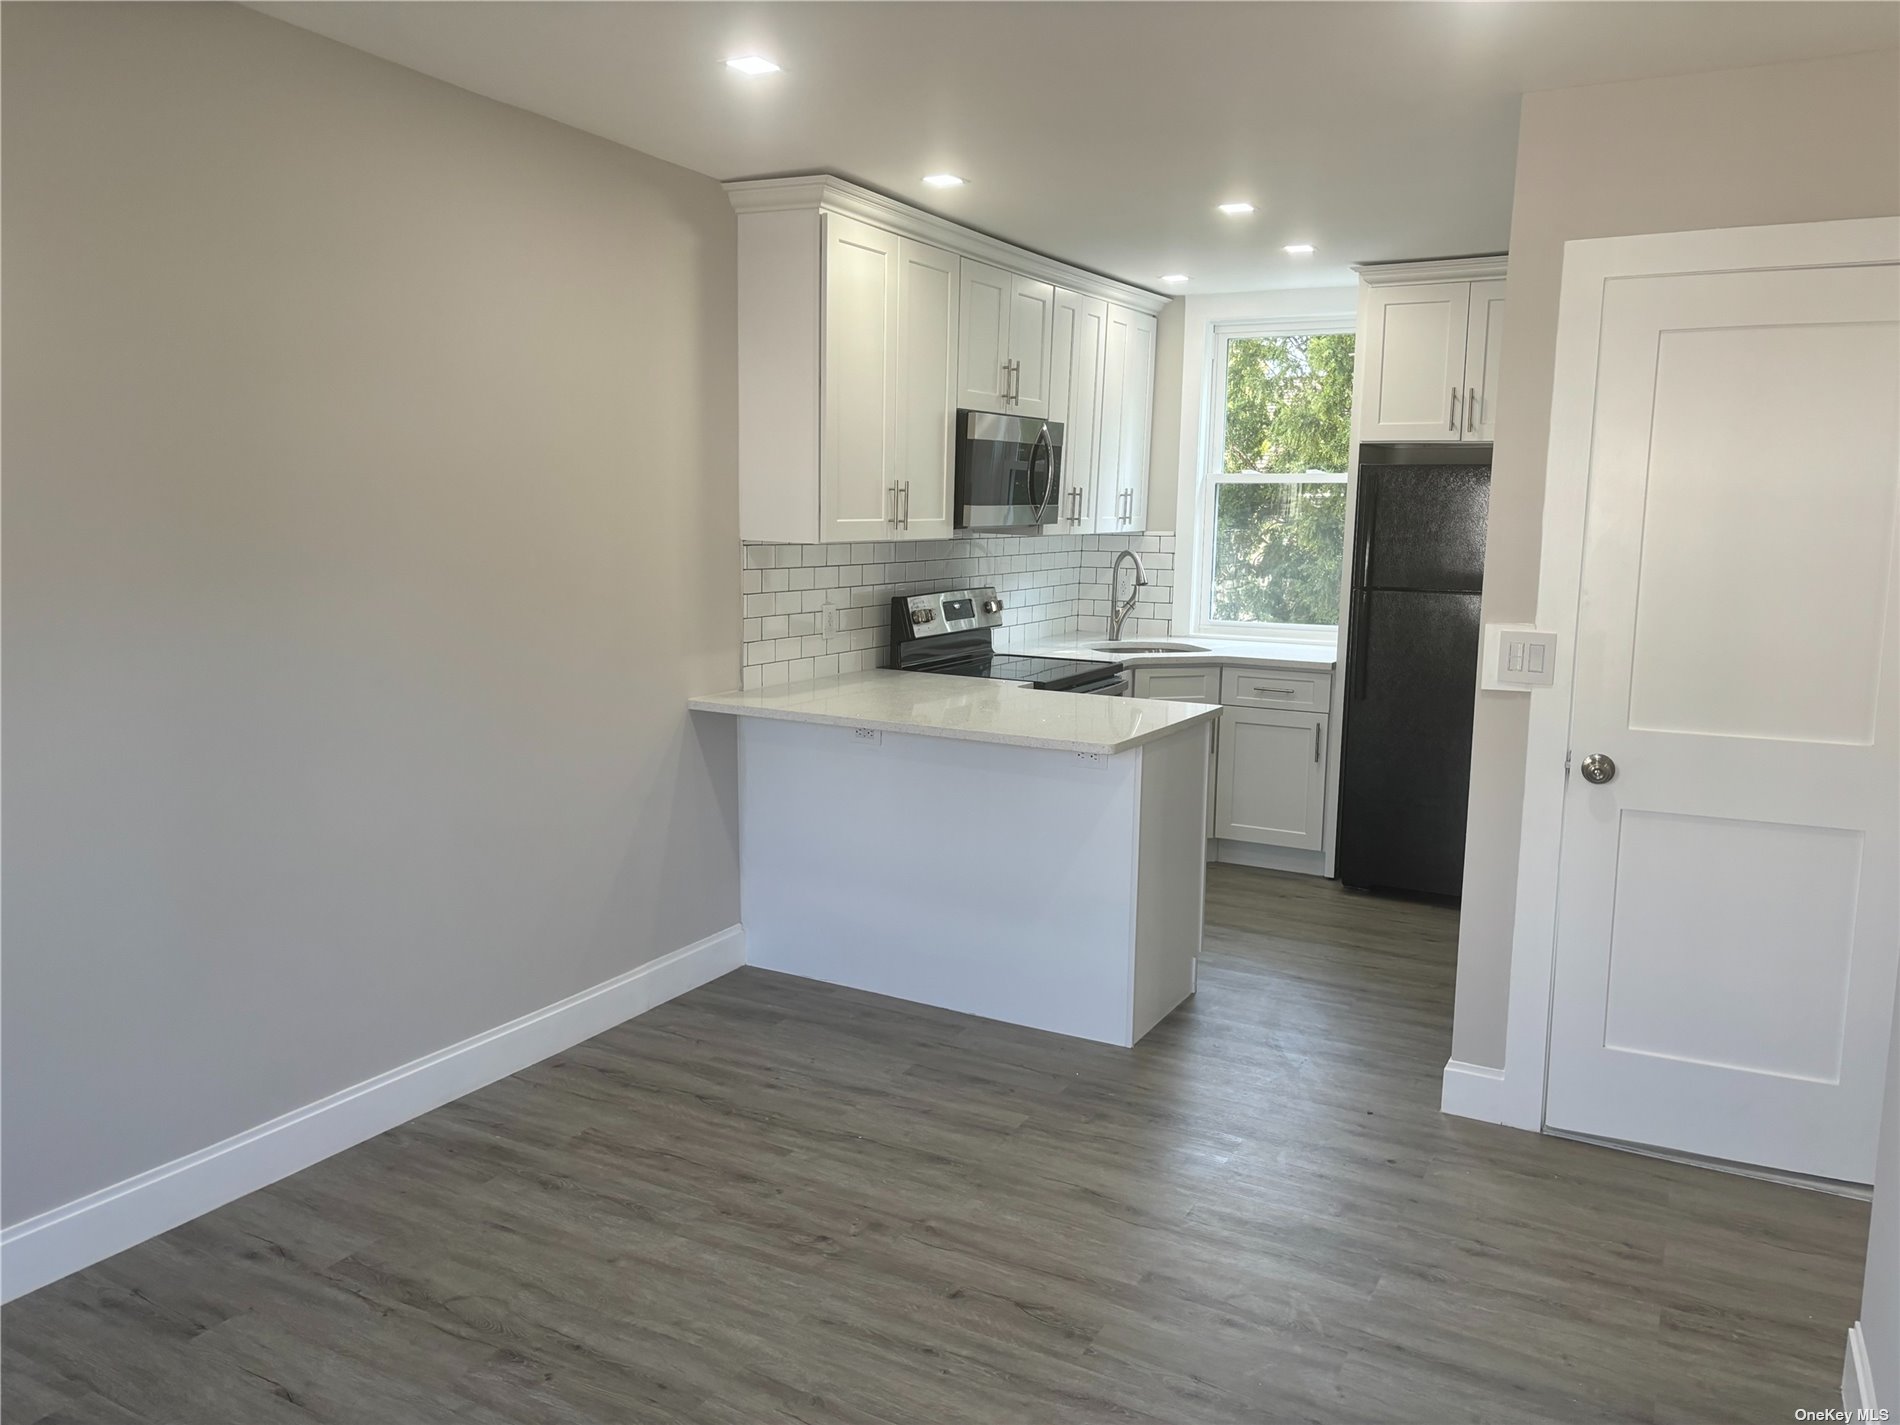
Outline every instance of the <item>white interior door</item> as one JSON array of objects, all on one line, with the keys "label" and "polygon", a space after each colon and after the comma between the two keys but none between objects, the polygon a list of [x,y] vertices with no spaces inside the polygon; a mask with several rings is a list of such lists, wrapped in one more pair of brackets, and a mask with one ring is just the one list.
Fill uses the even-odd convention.
[{"label": "white interior door", "polygon": [[[1546,1112],[1549,1127],[1843,1181],[1870,1182],[1900,930],[1896,883],[1900,854],[1900,658],[1896,658],[1896,490],[1900,483],[1900,265],[1730,270],[1710,269],[1603,282],[1571,712],[1572,770],[1565,789]],[[1592,753],[1614,761],[1614,777],[1597,785],[1583,776]]]}]

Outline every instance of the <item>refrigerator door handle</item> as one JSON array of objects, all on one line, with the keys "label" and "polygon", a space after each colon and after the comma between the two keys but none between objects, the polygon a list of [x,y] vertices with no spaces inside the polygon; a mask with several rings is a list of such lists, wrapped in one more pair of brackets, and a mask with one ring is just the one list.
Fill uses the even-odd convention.
[{"label": "refrigerator door handle", "polygon": [[1364,700],[1368,693],[1367,650],[1369,631],[1365,614],[1365,601],[1363,589],[1355,589],[1352,596],[1351,613],[1351,666],[1350,671],[1354,700]]},{"label": "refrigerator door handle", "polygon": [[1376,531],[1377,493],[1378,486],[1376,479],[1369,482],[1362,477],[1360,495],[1362,532],[1358,535],[1358,569],[1355,581],[1357,589],[1363,589],[1368,582],[1373,540]]}]

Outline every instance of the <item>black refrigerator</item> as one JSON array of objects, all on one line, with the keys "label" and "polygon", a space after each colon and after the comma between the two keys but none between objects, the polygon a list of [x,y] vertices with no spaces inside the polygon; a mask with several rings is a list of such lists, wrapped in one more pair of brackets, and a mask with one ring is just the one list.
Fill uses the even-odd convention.
[{"label": "black refrigerator", "polygon": [[1347,886],[1447,896],[1461,892],[1491,457],[1490,446],[1367,446],[1361,447],[1348,623],[1336,870]]}]

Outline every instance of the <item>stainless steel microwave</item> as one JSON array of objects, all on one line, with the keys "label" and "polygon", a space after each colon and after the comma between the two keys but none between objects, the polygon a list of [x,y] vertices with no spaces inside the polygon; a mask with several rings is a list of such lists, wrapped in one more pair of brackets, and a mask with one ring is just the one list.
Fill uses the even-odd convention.
[{"label": "stainless steel microwave", "polygon": [[956,528],[977,531],[1026,531],[1055,526],[1060,522],[1063,424],[1045,419],[960,409],[956,419],[954,495]]}]

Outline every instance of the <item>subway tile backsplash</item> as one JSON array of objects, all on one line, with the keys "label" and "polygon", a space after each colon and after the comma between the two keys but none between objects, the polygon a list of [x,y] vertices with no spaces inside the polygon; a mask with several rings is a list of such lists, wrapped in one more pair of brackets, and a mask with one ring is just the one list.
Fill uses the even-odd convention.
[{"label": "subway tile backsplash", "polygon": [[997,630],[999,640],[1061,640],[1105,634],[1110,606],[1109,575],[1116,552],[1130,547],[1140,554],[1149,577],[1123,630],[1125,636],[1167,636],[1171,627],[1175,542],[1173,534],[1000,536],[895,543],[751,544],[743,547],[743,687],[758,688],[886,665],[890,597],[978,585],[996,585],[1005,601],[1004,628]]}]

